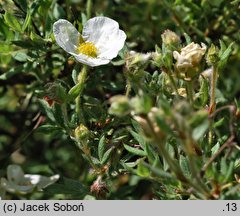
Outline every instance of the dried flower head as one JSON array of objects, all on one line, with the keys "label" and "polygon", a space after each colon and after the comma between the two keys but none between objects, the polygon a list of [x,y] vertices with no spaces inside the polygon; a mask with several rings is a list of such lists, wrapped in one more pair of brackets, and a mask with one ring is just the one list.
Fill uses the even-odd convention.
[{"label": "dried flower head", "polygon": [[173,56],[177,61],[176,65],[177,69],[181,72],[185,72],[192,68],[193,68],[199,65],[200,62],[205,53],[207,48],[205,44],[201,42],[201,46],[198,44],[192,42],[188,45],[186,47],[182,48],[180,53],[176,51],[173,52]]}]

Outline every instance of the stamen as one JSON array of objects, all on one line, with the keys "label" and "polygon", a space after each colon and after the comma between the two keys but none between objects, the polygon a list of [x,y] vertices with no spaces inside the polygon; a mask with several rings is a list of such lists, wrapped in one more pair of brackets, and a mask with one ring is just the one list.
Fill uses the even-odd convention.
[{"label": "stamen", "polygon": [[97,56],[97,49],[93,43],[91,42],[81,42],[81,39],[78,47],[77,50],[77,51],[79,54],[83,54],[93,58],[96,58]]}]

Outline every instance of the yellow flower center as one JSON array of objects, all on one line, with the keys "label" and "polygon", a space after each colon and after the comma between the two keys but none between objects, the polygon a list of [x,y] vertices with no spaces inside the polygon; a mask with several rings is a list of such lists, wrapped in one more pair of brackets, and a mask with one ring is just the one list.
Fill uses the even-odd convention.
[{"label": "yellow flower center", "polygon": [[83,54],[93,58],[96,58],[97,56],[97,49],[93,43],[91,42],[81,42],[81,39],[78,47],[77,50],[77,51],[79,54]]}]

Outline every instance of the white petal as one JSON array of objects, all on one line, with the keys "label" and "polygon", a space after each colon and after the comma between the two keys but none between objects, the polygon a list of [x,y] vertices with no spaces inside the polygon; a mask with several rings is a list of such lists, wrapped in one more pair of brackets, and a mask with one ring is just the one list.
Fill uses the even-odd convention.
[{"label": "white petal", "polygon": [[121,30],[119,30],[119,26],[117,22],[109,18],[105,17],[96,17],[89,20],[88,20],[83,29],[82,35],[85,41],[89,42],[93,42],[96,47],[98,50],[98,57],[101,58],[107,59],[111,59],[117,56],[118,53],[122,48],[126,39],[126,34]]},{"label": "white petal", "polygon": [[108,37],[108,41],[102,41],[98,43],[97,48],[98,49],[100,54],[99,55],[98,57],[101,58],[111,59],[115,58],[118,54],[118,53],[123,47],[126,39],[126,35],[122,30],[118,30],[115,34],[113,33]]},{"label": "white petal", "polygon": [[181,56],[179,52],[175,51],[173,51],[173,55],[174,59],[178,60],[180,57]]},{"label": "white petal", "polygon": [[101,65],[103,65],[107,64],[111,61],[107,59],[96,58],[92,58],[82,54],[77,55],[75,54],[72,55],[76,58],[76,60],[82,63],[90,66],[93,67]]},{"label": "white petal", "polygon": [[80,33],[77,30],[69,21],[62,19],[60,19],[53,24],[53,31],[56,41],[60,47],[62,47],[66,52],[71,53],[75,53],[77,47],[79,42]]},{"label": "white petal", "polygon": [[24,177],[24,173],[22,169],[19,165],[9,165],[7,168],[7,175],[8,181],[12,182],[16,184],[18,184]]},{"label": "white petal", "polygon": [[36,175],[26,174],[25,177],[27,179],[34,185],[37,186],[38,190],[42,190],[41,189],[46,187],[54,183],[58,180],[60,176],[58,175],[56,175],[49,177],[44,176],[40,175]]},{"label": "white petal", "polygon": [[1,186],[7,191],[13,193],[17,193],[26,194],[32,192],[34,188],[34,186],[30,184],[28,185],[22,185],[14,184],[14,182],[11,182],[7,180],[4,178],[2,178],[1,181]]}]

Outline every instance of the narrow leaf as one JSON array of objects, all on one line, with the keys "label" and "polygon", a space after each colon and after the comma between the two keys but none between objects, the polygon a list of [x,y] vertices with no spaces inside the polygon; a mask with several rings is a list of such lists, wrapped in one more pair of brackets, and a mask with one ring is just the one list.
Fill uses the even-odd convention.
[{"label": "narrow leaf", "polygon": [[127,145],[125,144],[124,143],[124,148],[129,152],[136,155],[141,156],[147,156],[147,153],[145,151],[138,149],[135,148]]},{"label": "narrow leaf", "polygon": [[99,142],[98,147],[98,156],[100,160],[101,161],[103,157],[106,145],[105,140],[105,136],[102,136]]},{"label": "narrow leaf", "polygon": [[71,101],[72,101],[78,97],[81,93],[83,89],[83,85],[82,83],[78,83],[78,84],[71,88],[68,93],[68,100]]},{"label": "narrow leaf", "polygon": [[109,159],[111,155],[111,153],[113,150],[113,148],[111,148],[107,150],[104,154],[101,161],[101,164],[105,164]]},{"label": "narrow leaf", "polygon": [[6,24],[14,30],[19,32],[23,32],[22,31],[21,25],[15,17],[16,16],[14,16],[11,14],[7,12],[6,11],[4,15],[4,19],[6,23]]}]

